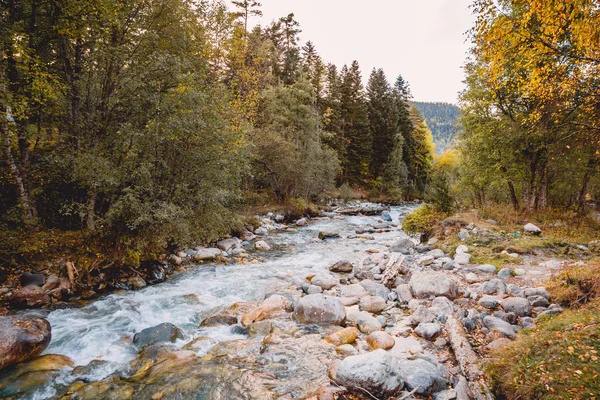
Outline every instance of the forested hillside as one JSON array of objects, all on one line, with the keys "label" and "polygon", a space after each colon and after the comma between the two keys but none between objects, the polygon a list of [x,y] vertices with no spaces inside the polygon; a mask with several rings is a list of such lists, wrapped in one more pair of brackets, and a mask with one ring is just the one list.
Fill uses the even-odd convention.
[{"label": "forested hillside", "polygon": [[260,2],[236,0],[230,4],[221,1],[189,2],[185,0],[41,2],[31,0],[16,2],[1,17],[0,75],[3,82],[0,105],[6,117],[0,119],[3,164],[0,176],[0,224],[5,228],[84,230],[123,249],[140,247],[153,248],[214,240],[237,226],[234,210],[258,198],[260,202],[286,202],[299,198],[316,201],[322,192],[342,185],[368,189],[400,199],[422,197],[432,163],[431,135],[417,109],[410,107],[408,85],[400,76],[390,81],[381,69],[373,69],[367,82],[362,82],[360,65],[355,60],[339,66],[328,63],[312,42],[299,42],[300,24],[291,13],[267,25],[249,28],[248,21],[261,15]]},{"label": "forested hillside", "polygon": [[446,150],[452,146],[457,134],[458,129],[457,127],[460,110],[457,106],[449,103],[437,102],[413,102],[423,115],[432,133],[435,145],[436,154],[441,154]]}]

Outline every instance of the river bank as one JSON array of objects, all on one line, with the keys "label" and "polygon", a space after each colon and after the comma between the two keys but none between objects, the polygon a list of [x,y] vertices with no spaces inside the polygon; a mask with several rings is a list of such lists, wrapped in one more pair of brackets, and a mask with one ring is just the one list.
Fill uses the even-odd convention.
[{"label": "river bank", "polygon": [[[265,259],[250,263],[223,264],[212,262],[196,267],[170,281],[136,291],[115,293],[80,308],[37,313],[50,321],[53,337],[43,356],[4,373],[0,385],[3,398],[166,398],[197,397],[210,399],[231,398],[350,398],[348,392],[363,398],[402,398],[430,396],[437,398],[486,398],[486,378],[475,365],[493,348],[505,345],[522,329],[534,326],[538,317],[562,312],[539,283],[575,260],[551,257],[547,254],[507,254],[514,262],[501,270],[490,264],[472,263],[470,253],[505,240],[502,235],[476,224],[461,226],[448,236],[469,233],[457,247],[439,237],[421,245],[400,230],[401,219],[413,207],[404,207],[376,216],[349,216],[336,212],[286,230],[272,229],[264,238],[271,250],[263,252]],[[276,225],[276,214],[267,219],[263,225]]]}]

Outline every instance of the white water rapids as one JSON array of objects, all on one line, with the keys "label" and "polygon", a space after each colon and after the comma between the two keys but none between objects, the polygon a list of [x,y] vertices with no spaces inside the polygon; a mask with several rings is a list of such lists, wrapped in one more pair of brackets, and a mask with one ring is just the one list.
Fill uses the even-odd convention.
[{"label": "white water rapids", "polygon": [[[294,233],[274,233],[265,239],[275,250],[257,254],[266,258],[265,262],[246,264],[201,264],[169,281],[137,291],[115,293],[96,300],[81,308],[65,309],[53,311],[46,316],[52,327],[52,341],[43,354],[60,354],[70,357],[76,366],[85,365],[96,359],[109,362],[86,378],[93,381],[102,379],[123,367],[136,356],[138,349],[127,339],[143,329],[168,321],[184,331],[186,338],[175,343],[180,347],[199,336],[208,336],[218,342],[246,337],[232,333],[229,326],[198,328],[199,322],[217,308],[225,308],[238,301],[258,301],[264,299],[265,294],[304,282],[307,275],[325,272],[330,265],[341,260],[356,261],[365,256],[365,250],[372,248],[383,249],[405,235],[398,227],[392,227],[390,232],[372,234],[376,240],[348,239],[358,229],[363,229],[379,224],[380,217],[360,217],[316,221]],[[398,224],[403,215],[414,208],[411,206],[392,208],[391,213],[394,224]],[[322,240],[316,238],[320,230],[338,230],[342,238]],[[75,379],[65,374],[63,384]],[[46,395],[40,393],[36,398],[44,398],[50,393],[46,391]]]}]

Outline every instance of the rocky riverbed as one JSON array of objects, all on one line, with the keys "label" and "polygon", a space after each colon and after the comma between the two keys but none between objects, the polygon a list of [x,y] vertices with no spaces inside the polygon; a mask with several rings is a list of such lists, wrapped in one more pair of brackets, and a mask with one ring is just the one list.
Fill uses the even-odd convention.
[{"label": "rocky riverbed", "polygon": [[[545,289],[537,285],[544,277],[560,269],[561,261],[542,258],[524,260],[515,255],[515,266],[498,270],[495,266],[471,264],[470,248],[463,244],[448,254],[435,246],[436,239],[424,245],[400,230],[402,217],[411,207],[395,207],[371,217],[347,208],[310,220],[303,219],[284,226],[279,215],[267,215],[257,230],[219,242],[215,248],[186,249],[170,257],[175,264],[186,265],[186,271],[170,281],[132,291],[117,292],[82,307],[51,311],[24,311],[17,315],[0,317],[0,357],[0,398],[128,399],[333,399],[337,398],[392,399],[424,398],[445,399],[492,398],[479,365],[490,350],[507,344],[521,329],[532,328],[540,315],[561,313]],[[472,225],[465,228],[463,236],[480,234],[481,228]]]}]

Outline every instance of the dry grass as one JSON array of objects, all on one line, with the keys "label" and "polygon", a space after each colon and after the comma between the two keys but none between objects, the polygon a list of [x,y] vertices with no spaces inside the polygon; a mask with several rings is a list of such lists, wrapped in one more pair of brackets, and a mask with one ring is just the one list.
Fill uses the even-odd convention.
[{"label": "dry grass", "polygon": [[486,368],[496,392],[510,400],[525,399],[544,399],[548,400],[569,399],[600,399],[600,305],[595,301],[578,310],[568,310],[558,316],[547,318],[534,329],[521,332],[513,343],[491,354],[495,358]]},{"label": "dry grass", "polygon": [[572,266],[565,269],[558,275],[552,278],[548,281],[547,286],[551,294],[554,301],[563,305],[575,308],[594,300],[600,296],[600,259],[596,259],[587,263],[583,266]]}]

